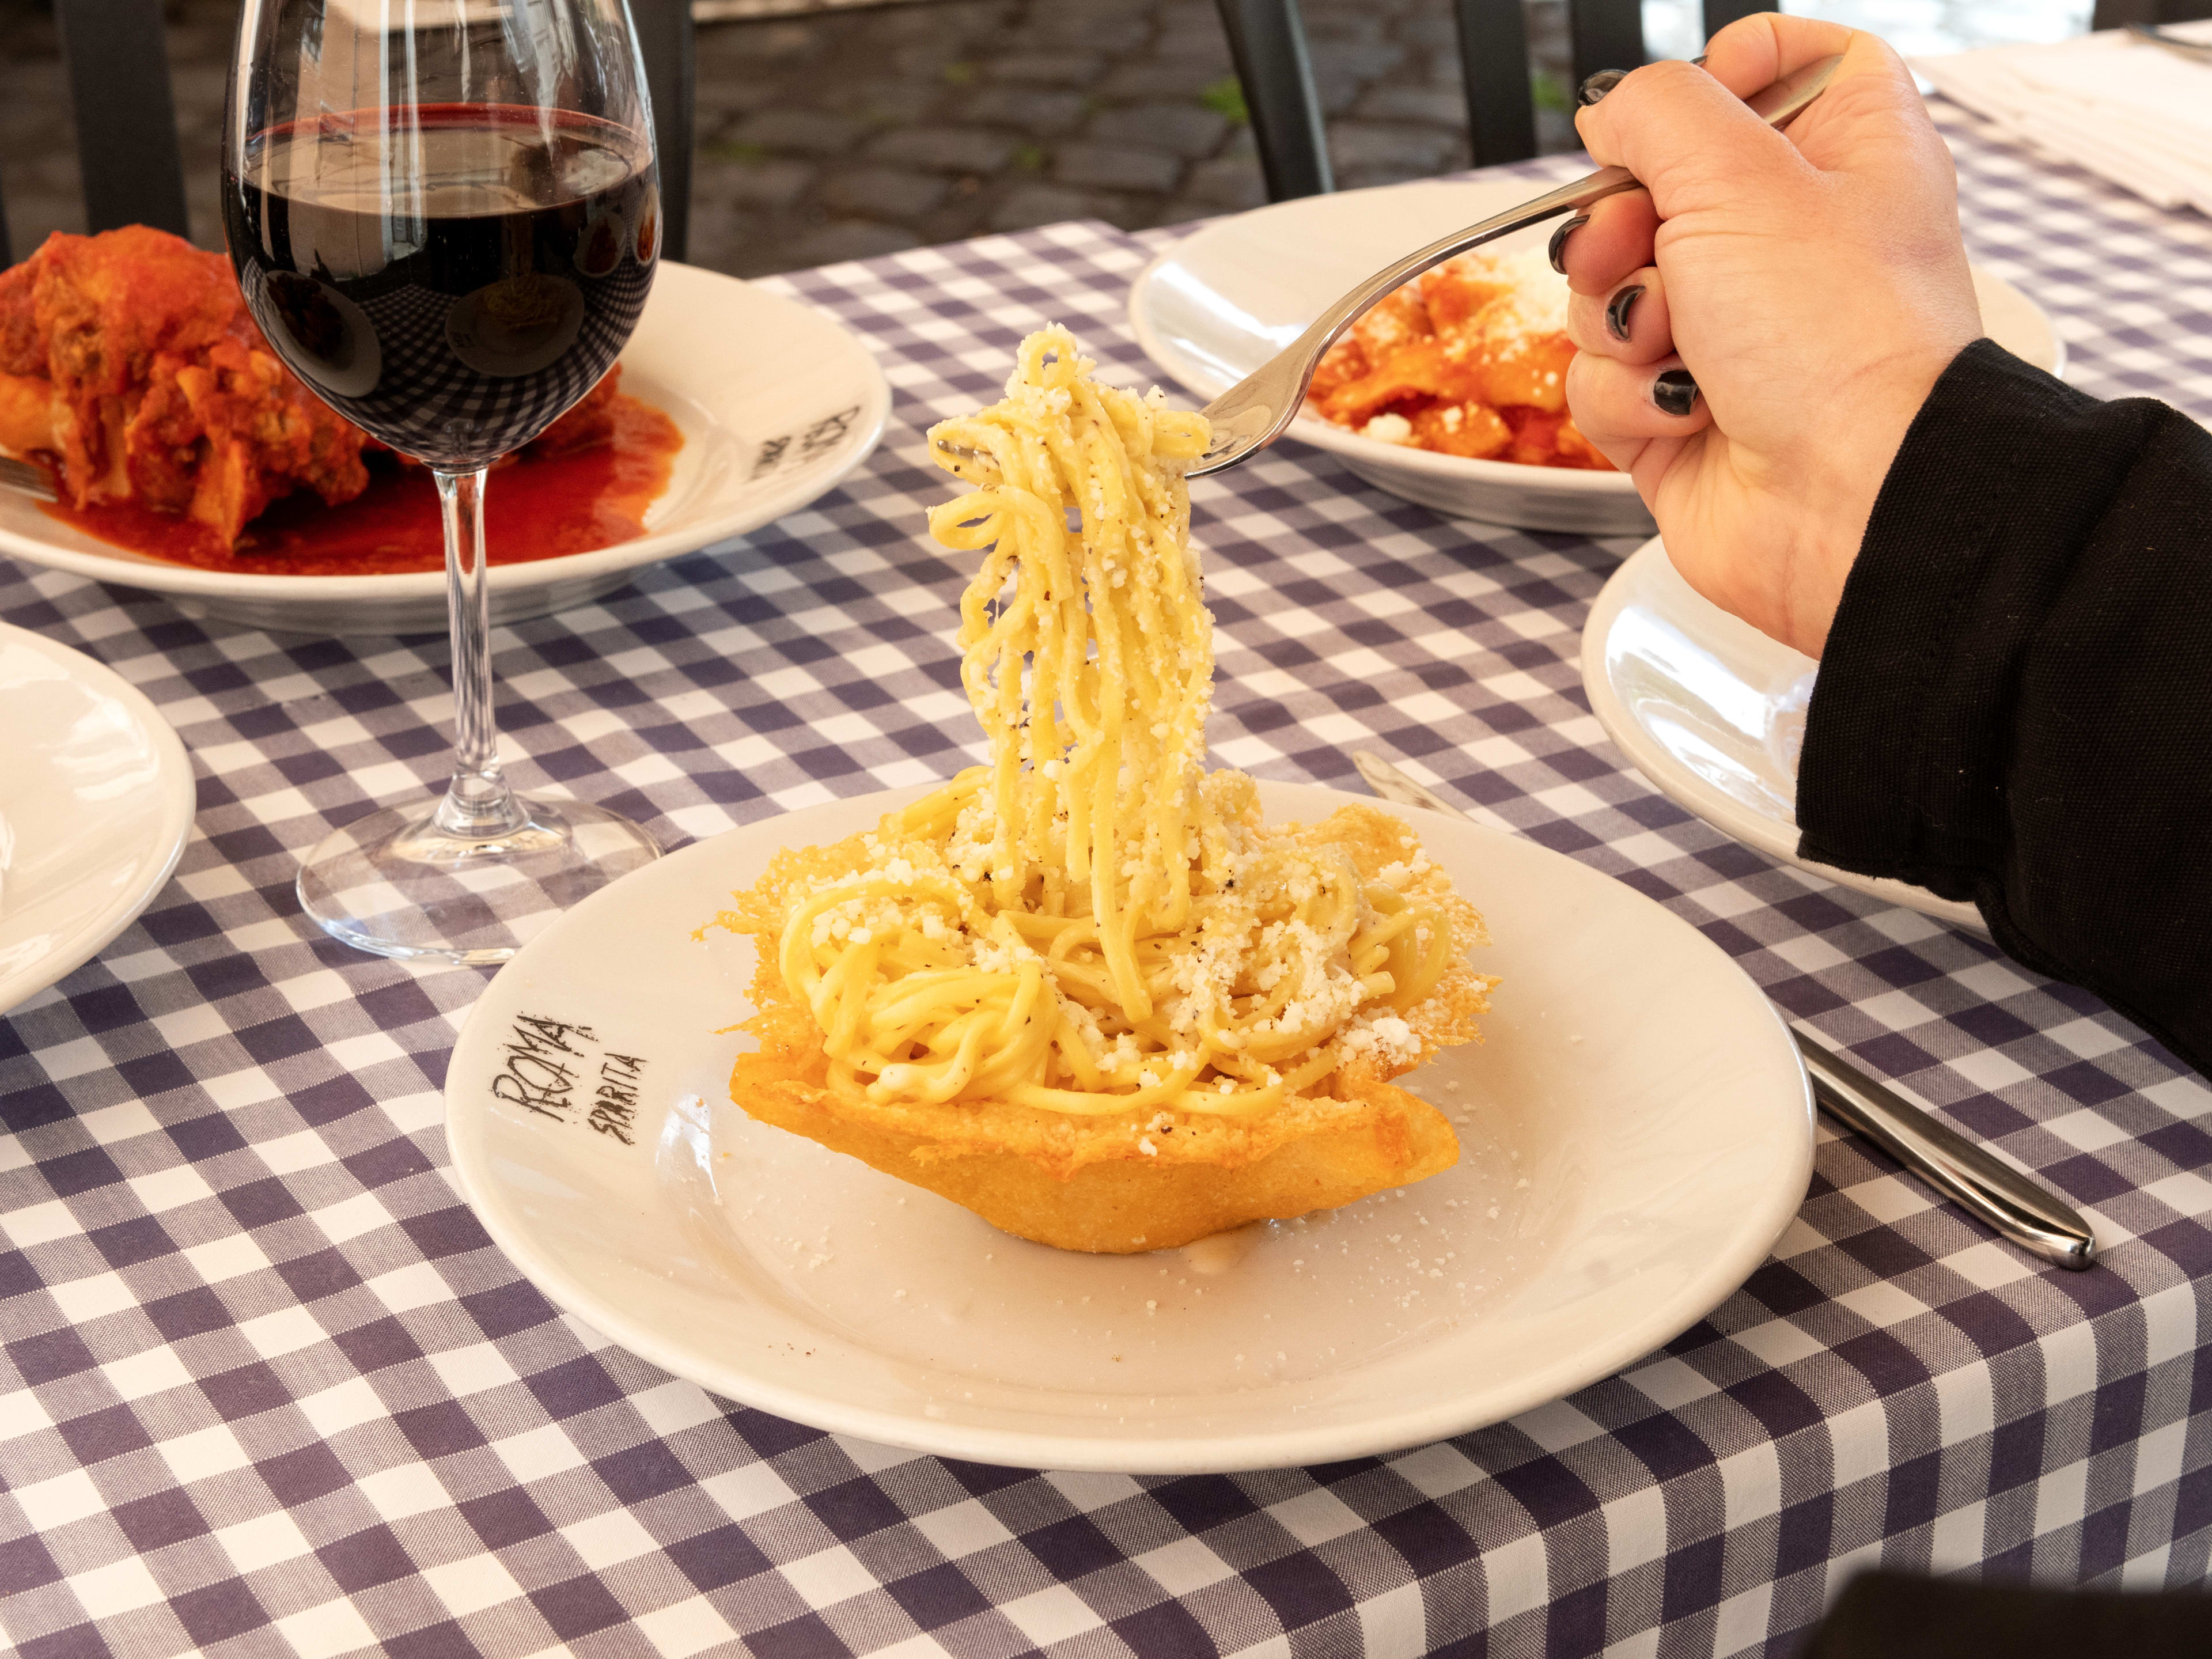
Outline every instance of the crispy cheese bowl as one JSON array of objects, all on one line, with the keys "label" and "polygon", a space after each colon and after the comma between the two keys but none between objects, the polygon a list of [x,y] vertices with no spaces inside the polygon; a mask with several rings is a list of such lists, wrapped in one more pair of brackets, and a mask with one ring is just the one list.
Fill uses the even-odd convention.
[{"label": "crispy cheese bowl", "polygon": [[1464,946],[1487,942],[1481,918],[1421,856],[1416,836],[1401,820],[1375,807],[1346,806],[1319,824],[1262,829],[1248,779],[1221,773],[1213,777],[1260,846],[1334,853],[1348,859],[1362,884],[1400,890],[1447,914],[1454,950],[1430,994],[1406,1011],[1392,1042],[1339,1043],[1338,1062],[1316,1081],[1258,1115],[1231,1116],[1146,1106],[1126,1114],[1078,1115],[987,1098],[925,1103],[875,1099],[834,1085],[821,1021],[784,977],[777,946],[789,914],[805,894],[867,866],[870,839],[887,843],[904,828],[890,814],[876,833],[822,848],[786,850],[720,923],[757,939],[761,957],[750,997],[758,1012],[744,1024],[761,1046],[736,1060],[731,1097],[753,1118],[814,1140],[965,1206],[1006,1232],[1067,1250],[1121,1254],[1173,1247],[1261,1219],[1293,1218],[1425,1178],[1453,1166],[1460,1151],[1453,1131],[1435,1108],[1391,1082],[1444,1045],[1480,1040],[1475,1023],[1496,981],[1467,964]]}]

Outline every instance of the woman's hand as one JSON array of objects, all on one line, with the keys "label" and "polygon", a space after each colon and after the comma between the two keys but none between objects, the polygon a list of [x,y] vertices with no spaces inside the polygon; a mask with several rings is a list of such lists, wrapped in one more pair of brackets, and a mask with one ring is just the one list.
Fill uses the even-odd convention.
[{"label": "woman's hand", "polygon": [[[1647,187],[1601,201],[1565,239],[1562,258],[1574,291],[1570,331],[1580,350],[1568,374],[1567,398],[1579,429],[1637,482],[1681,574],[1705,597],[1787,645],[1819,655],[1882,480],[1916,412],[1953,356],[1982,331],[1958,224],[1953,166],[1902,62],[1875,37],[1812,21],[1762,15],[1714,36],[1704,68],[1674,61],[1638,69],[1577,119],[1595,159],[1627,167]],[[1739,101],[1810,61],[1840,52],[1845,60],[1824,94],[1781,135]]]}]

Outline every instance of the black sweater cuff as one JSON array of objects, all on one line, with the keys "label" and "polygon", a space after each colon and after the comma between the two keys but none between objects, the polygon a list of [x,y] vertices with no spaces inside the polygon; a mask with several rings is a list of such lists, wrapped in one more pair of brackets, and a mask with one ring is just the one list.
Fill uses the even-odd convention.
[{"label": "black sweater cuff", "polygon": [[1983,340],[1954,360],[1914,421],[1884,482],[1834,622],[1808,715],[1797,797],[1802,856],[1856,872],[1897,878],[1979,906],[2001,947],[2039,970],[2097,990],[2203,1071],[2212,1039],[2212,438],[2171,408],[2143,398],[2102,404]]}]

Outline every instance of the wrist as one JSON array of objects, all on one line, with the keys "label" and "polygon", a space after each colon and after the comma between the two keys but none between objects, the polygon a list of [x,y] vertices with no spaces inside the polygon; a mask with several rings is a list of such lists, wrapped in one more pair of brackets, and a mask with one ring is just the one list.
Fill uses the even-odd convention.
[{"label": "wrist", "polygon": [[1874,366],[1827,406],[1850,411],[1848,421],[1819,447],[1814,464],[1802,474],[1811,483],[1801,521],[1805,530],[1794,553],[1785,606],[1786,643],[1814,659],[1821,656],[1849,576],[1863,544],[1877,498],[1917,415],[1964,342],[1929,345]]}]

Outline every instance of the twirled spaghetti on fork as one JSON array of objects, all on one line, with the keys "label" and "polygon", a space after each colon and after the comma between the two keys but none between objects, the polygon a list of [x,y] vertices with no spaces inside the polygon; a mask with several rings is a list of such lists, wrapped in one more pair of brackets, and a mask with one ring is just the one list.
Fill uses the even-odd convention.
[{"label": "twirled spaghetti on fork", "polygon": [[1456,1141],[1439,1113],[1388,1081],[1443,1045],[1472,1040],[1491,984],[1464,959],[1483,924],[1394,816],[1350,805],[1317,825],[1263,829],[1249,778],[1202,769],[1213,655],[1182,471],[1207,441],[1205,419],[1094,381],[1067,331],[1049,327],[1024,340],[1003,402],[931,429],[933,455],[973,488],[931,512],[931,531],[947,547],[985,554],[962,602],[963,679],[993,759],[843,843],[785,853],[721,920],[761,945],[750,1029],[762,1046],[737,1062],[732,1097],[749,1113],[955,1199],[1007,1231],[1065,1248],[1114,1252],[1163,1248],[1260,1218],[1299,1215],[1436,1173],[1456,1161]]}]

